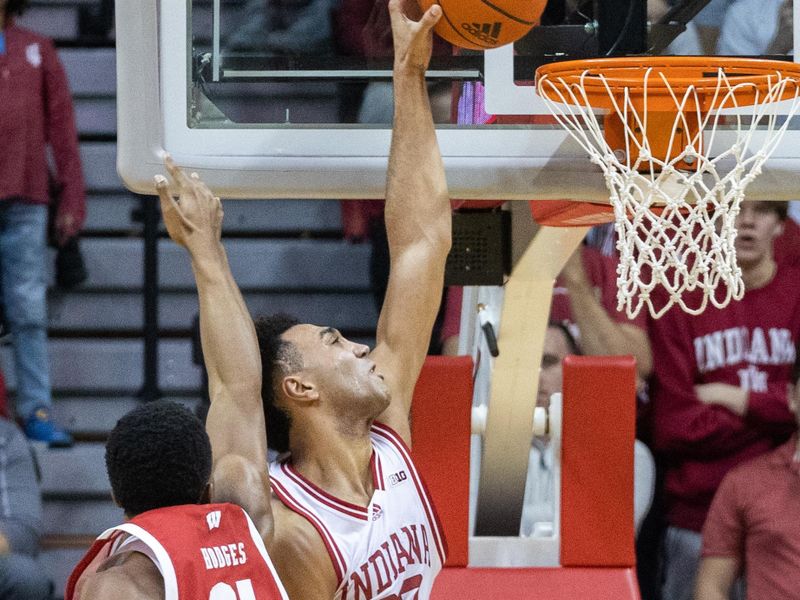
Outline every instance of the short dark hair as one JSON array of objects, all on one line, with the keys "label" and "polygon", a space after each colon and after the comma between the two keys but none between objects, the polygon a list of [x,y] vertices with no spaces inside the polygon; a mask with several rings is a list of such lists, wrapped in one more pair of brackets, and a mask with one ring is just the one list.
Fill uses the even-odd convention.
[{"label": "short dark hair", "polygon": [[5,7],[5,15],[8,16],[21,15],[27,7],[28,0],[8,0],[8,1]]},{"label": "short dark hair", "polygon": [[295,346],[282,338],[283,333],[301,322],[293,316],[283,313],[260,317],[254,322],[260,350],[262,367],[262,398],[265,415],[268,447],[280,453],[286,452],[289,448],[290,417],[287,412],[276,405],[276,384],[280,376],[295,372],[303,367],[302,356]]},{"label": "short dark hair", "polygon": [[776,214],[780,221],[785,221],[788,216],[788,211],[789,205],[788,201],[755,201],[762,207],[771,210]]},{"label": "short dark hair", "polygon": [[568,322],[564,321],[556,321],[552,320],[548,322],[548,326],[560,330],[564,336],[566,340],[568,348],[571,354],[576,355],[581,355],[582,353],[579,345],[569,326]]},{"label": "short dark hair", "polygon": [[120,419],[112,431],[106,444],[105,461],[114,497],[126,514],[131,517],[149,510],[170,506],[201,503],[211,475],[212,453],[209,438],[201,421],[184,406],[167,400],[146,403],[134,409]]}]

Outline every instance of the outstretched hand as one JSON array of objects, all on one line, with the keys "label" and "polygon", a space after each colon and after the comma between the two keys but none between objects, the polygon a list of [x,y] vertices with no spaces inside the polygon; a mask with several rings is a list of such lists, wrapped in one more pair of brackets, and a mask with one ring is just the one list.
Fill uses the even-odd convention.
[{"label": "outstretched hand", "polygon": [[432,30],[441,17],[442,13],[441,7],[437,4],[430,6],[427,10],[418,20],[413,19],[420,13],[416,0],[390,0],[389,9],[392,27],[395,66],[403,67],[408,69],[425,71],[428,67],[432,52],[433,38]]},{"label": "outstretched hand", "polygon": [[161,175],[155,177],[156,188],[159,196],[164,223],[171,238],[177,243],[193,253],[216,249],[221,237],[221,229],[223,217],[221,202],[200,179],[196,173],[187,176],[174,162],[168,155],[165,159],[165,165],[174,185],[177,189],[178,199],[170,192],[168,179]]}]

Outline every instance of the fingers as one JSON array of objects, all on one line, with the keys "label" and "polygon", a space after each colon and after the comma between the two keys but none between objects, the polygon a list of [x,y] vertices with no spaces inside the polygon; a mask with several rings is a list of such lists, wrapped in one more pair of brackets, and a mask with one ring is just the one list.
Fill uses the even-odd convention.
[{"label": "fingers", "polygon": [[169,190],[167,179],[161,175],[156,175],[154,179],[161,206],[162,213],[165,217],[173,212],[177,213],[183,221],[183,216],[176,201]]},{"label": "fingers", "polygon": [[166,155],[164,162],[169,174],[179,187],[187,186],[190,185],[190,181],[180,167],[177,166],[170,155]]},{"label": "fingers", "polygon": [[420,25],[423,30],[431,30],[439,21],[442,15],[442,9],[438,4],[434,4],[429,7],[420,20]]},{"label": "fingers", "polygon": [[438,3],[432,4],[420,18],[419,4],[415,1],[405,3],[401,0],[390,0],[388,7],[391,20],[402,19],[417,21],[424,30],[431,29],[438,21],[442,15],[442,10]]}]

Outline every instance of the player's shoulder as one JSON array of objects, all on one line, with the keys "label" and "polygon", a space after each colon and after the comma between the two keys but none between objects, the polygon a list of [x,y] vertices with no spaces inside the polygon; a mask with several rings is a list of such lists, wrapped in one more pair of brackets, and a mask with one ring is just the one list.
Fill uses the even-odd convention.
[{"label": "player's shoulder", "polygon": [[275,498],[272,504],[272,509],[275,520],[275,530],[268,549],[280,577],[290,597],[295,597],[291,590],[302,591],[302,596],[308,599],[333,597],[338,584],[337,576],[325,543],[317,530],[306,518],[285,506],[281,501]]},{"label": "player's shoulder", "polygon": [[78,600],[90,600],[115,597],[124,600],[145,600],[163,598],[165,593],[163,579],[154,563],[147,557],[137,552],[131,552],[119,560],[112,560],[90,576],[82,587]]},{"label": "player's shoulder", "polygon": [[281,500],[273,495],[272,502],[272,509],[274,517],[274,533],[270,551],[275,547],[279,547],[281,551],[287,551],[293,554],[298,552],[301,556],[307,552],[312,557],[320,554],[327,559],[327,553],[324,543],[313,524],[305,517],[286,506]]}]

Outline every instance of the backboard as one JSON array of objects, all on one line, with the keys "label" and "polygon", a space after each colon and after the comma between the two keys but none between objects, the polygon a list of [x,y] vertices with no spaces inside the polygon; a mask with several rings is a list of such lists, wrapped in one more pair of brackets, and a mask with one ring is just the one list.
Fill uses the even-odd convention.
[{"label": "backboard", "polygon": [[[223,196],[299,198],[383,198],[391,119],[390,79],[392,55],[384,0],[310,1],[289,13],[263,0],[143,0],[135,2],[116,1],[118,58],[119,172],[132,190],[152,193],[152,176],[161,170],[161,151],[169,151],[179,163],[197,171]],[[666,13],[643,0],[591,0],[579,3],[550,0],[541,25],[515,44],[482,53],[454,49],[438,40],[428,74],[442,152],[452,197],[484,199],[566,199],[607,201],[608,194],[599,171],[591,166],[586,155],[551,118],[531,85],[535,68],[548,61],[621,53],[701,53],[718,52],[708,31],[722,24],[700,18],[723,0],[714,0],[694,19],[706,0],[683,0]],[[800,171],[800,123],[794,123],[761,174],[748,190],[748,198],[793,199],[792,176]],[[761,56],[778,52],[768,47],[777,31],[782,0],[758,3],[762,31],[755,31],[752,20],[722,28],[720,53],[742,52]],[[788,50],[798,47],[797,35],[789,26]],[[689,19],[689,30],[668,46]],[[487,112],[497,117],[495,123],[484,124]],[[755,0],[739,0],[739,8]]]}]

